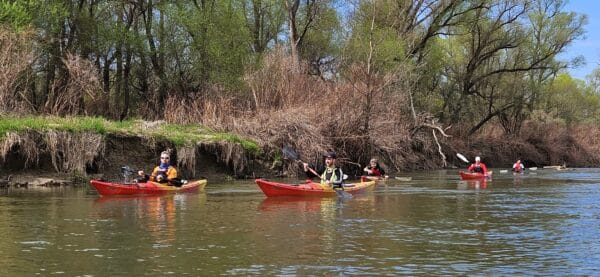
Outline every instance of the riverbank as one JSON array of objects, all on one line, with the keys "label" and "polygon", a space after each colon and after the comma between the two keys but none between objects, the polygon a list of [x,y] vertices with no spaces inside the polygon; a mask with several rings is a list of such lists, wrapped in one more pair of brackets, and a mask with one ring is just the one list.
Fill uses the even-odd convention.
[{"label": "riverbank", "polygon": [[[29,186],[36,177],[49,180],[44,185],[61,185],[67,183],[83,183],[90,178],[104,178],[108,180],[122,180],[121,167],[150,170],[157,164],[159,153],[169,148],[181,176],[188,178],[230,179],[253,178],[260,176],[297,176],[302,174],[298,162],[287,160],[276,145],[289,145],[296,141],[298,146],[294,148],[305,161],[317,164],[321,161],[319,151],[314,144],[306,143],[306,138],[318,141],[327,141],[326,137],[313,133],[299,138],[285,130],[290,130],[290,126],[300,134],[305,125],[289,125],[288,121],[280,121],[270,125],[256,125],[270,132],[255,128],[243,135],[215,131],[197,124],[171,124],[164,121],[112,121],[95,117],[28,117],[0,117],[0,182],[21,186]],[[582,126],[577,129],[537,122],[526,122],[526,130],[518,137],[509,138],[490,127],[476,137],[465,139],[455,135],[441,140],[440,144],[447,161],[446,167],[466,167],[465,163],[456,158],[456,153],[462,153],[471,160],[480,155],[489,167],[510,167],[516,159],[521,158],[526,167],[565,164],[570,167],[597,167],[600,148],[593,138],[600,133],[596,128]],[[426,137],[416,136],[399,145],[397,149],[384,149],[391,153],[397,153],[394,157],[379,156],[380,161],[389,172],[436,169],[444,167],[442,159],[432,141]],[[339,163],[350,176],[360,176],[365,162],[351,154],[364,154],[339,151]],[[387,153],[373,145],[373,153]],[[267,140],[262,138],[265,134],[269,135]],[[10,174],[13,180],[6,180]]]},{"label": "riverbank", "polygon": [[0,119],[0,167],[3,173],[1,178],[12,184],[28,186],[27,176],[35,176],[56,180],[63,179],[67,180],[84,178],[92,176],[116,180],[120,179],[120,168],[126,165],[132,168],[150,170],[158,163],[158,155],[165,150],[170,151],[180,173],[188,178],[215,176],[219,178],[243,178],[260,168],[255,162],[261,151],[256,142],[230,133],[218,132],[200,125],[191,124],[185,125],[170,124],[163,121],[148,122],[140,120],[122,121],[111,121],[95,117],[29,117],[4,117]]}]

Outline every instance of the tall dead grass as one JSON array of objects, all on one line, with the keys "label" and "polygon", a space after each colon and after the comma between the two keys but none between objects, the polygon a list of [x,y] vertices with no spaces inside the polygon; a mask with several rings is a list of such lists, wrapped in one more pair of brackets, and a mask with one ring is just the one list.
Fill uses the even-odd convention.
[{"label": "tall dead grass", "polygon": [[[412,137],[409,131],[412,125],[406,91],[410,89],[402,79],[411,75],[405,71],[383,76],[372,74],[368,76],[364,65],[356,65],[351,68],[346,81],[323,80],[314,76],[296,73],[292,68],[295,64],[286,53],[278,49],[266,56],[262,67],[247,73],[244,78],[248,85],[248,93],[229,97],[224,92],[218,97],[203,97],[187,100],[172,98],[167,101],[167,120],[180,123],[201,123],[211,128],[238,133],[258,141],[268,156],[274,157],[279,156],[283,147],[288,146],[296,150],[302,160],[316,164],[322,163],[321,154],[327,149],[333,149],[338,152],[339,160],[346,168],[358,174],[362,172],[362,168],[371,157],[376,156],[394,170],[409,168],[422,157],[412,158],[416,150],[435,154],[435,145],[425,136]],[[284,165],[286,171],[296,171],[300,167],[293,160]]]},{"label": "tall dead grass", "polygon": [[34,57],[33,45],[31,39],[33,35],[32,32],[26,32],[16,33],[11,31],[0,25],[0,114],[13,113],[21,113],[31,111],[32,106],[23,92],[17,89],[17,84],[22,83],[28,83],[25,72],[29,69]]},{"label": "tall dead grass", "polygon": [[45,112],[55,115],[108,115],[108,98],[103,92],[98,73],[92,62],[73,54],[68,54],[63,62],[66,69],[66,73],[58,78],[54,83],[51,89],[50,95],[45,104]]}]

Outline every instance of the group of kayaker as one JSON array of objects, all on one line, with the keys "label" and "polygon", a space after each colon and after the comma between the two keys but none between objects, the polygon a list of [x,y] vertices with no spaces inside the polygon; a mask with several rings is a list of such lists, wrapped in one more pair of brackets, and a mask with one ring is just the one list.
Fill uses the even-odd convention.
[{"label": "group of kayaker", "polygon": [[[323,187],[336,188],[341,187],[344,181],[344,175],[342,169],[336,165],[336,153],[331,150],[327,150],[323,156],[325,160],[325,167],[317,172],[306,163],[304,163],[304,170],[309,178],[316,177],[320,178]],[[146,174],[144,170],[139,170],[135,182],[144,182],[151,181],[161,183],[166,183],[174,185],[180,185],[176,168],[170,164],[170,151],[162,151],[160,157],[160,164],[156,166],[150,175]],[[363,169],[368,176],[375,176],[383,178],[387,178],[385,171],[379,164],[377,159],[371,159],[369,165]]]},{"label": "group of kayaker", "polygon": [[[487,169],[486,165],[482,162],[481,163],[481,159],[478,155],[475,158],[475,163],[471,164],[467,169],[468,171],[473,172],[481,173],[485,175],[487,175],[488,170]],[[521,159],[518,159],[513,165],[512,170],[513,172],[518,173],[522,173],[525,169],[523,163],[522,165]]]},{"label": "group of kayaker", "polygon": [[[344,181],[344,175],[341,168],[336,165],[336,153],[332,150],[327,150],[323,156],[325,160],[325,167],[317,171],[310,167],[307,163],[303,163],[304,169],[308,178],[316,177],[321,179],[321,186],[324,188],[341,188]],[[363,169],[367,176],[370,176],[382,178],[389,178],[385,174],[385,170],[381,167],[376,158],[370,160],[370,164]]]},{"label": "group of kayaker", "polygon": [[[341,168],[336,165],[336,153],[332,150],[327,150],[323,156],[325,160],[324,168],[317,171],[311,168],[307,163],[302,163],[308,178],[316,177],[321,179],[321,185],[325,188],[337,188],[341,187],[344,181],[344,175]],[[150,175],[146,174],[143,170],[138,171],[139,176],[135,181],[142,182],[152,181],[160,183],[167,183],[175,185],[181,185],[181,181],[178,178],[176,169],[170,163],[170,151],[162,151],[160,157],[160,164],[156,166]],[[373,158],[367,166],[362,170],[369,176],[384,178],[389,178],[385,174],[385,170],[380,165],[377,159]],[[469,166],[467,171],[481,173],[486,175],[488,171],[486,165],[482,162],[480,157],[477,156],[474,163]],[[524,168],[520,158],[513,165],[512,170],[517,173],[523,172]]]}]

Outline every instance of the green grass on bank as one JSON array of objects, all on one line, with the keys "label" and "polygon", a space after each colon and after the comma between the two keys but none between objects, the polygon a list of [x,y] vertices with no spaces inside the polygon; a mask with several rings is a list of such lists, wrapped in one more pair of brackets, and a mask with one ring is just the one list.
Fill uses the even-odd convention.
[{"label": "green grass on bank", "polygon": [[257,143],[251,140],[242,138],[234,134],[228,133],[221,133],[213,131],[200,125],[188,124],[190,125],[181,125],[157,122],[145,122],[141,120],[115,121],[111,121],[98,117],[40,117],[28,116],[26,117],[0,117],[0,141],[7,135],[5,134],[12,132],[19,133],[29,131],[37,131],[41,132],[53,130],[75,133],[89,132],[103,135],[112,134],[139,136],[150,138],[167,140],[173,143],[177,146],[183,146],[194,145],[201,142],[217,142],[222,141],[241,144],[244,149],[257,155],[261,151]]}]

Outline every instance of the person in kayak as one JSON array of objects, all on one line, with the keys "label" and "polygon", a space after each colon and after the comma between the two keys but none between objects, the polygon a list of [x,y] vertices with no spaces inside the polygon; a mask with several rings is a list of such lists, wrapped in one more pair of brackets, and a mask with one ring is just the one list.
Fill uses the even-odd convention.
[{"label": "person in kayak", "polygon": [[153,172],[149,175],[145,174],[143,170],[138,171],[139,178],[137,182],[145,182],[149,180],[154,182],[165,183],[173,181],[178,181],[177,176],[177,171],[174,167],[170,165],[170,153],[167,151],[163,151],[160,156],[160,164],[154,168]]},{"label": "person in kayak", "polygon": [[366,172],[368,176],[372,176],[384,178],[388,178],[390,176],[385,175],[385,171],[380,165],[377,159],[373,158],[370,161],[369,165],[364,168],[364,172]]},{"label": "person in kayak", "polygon": [[520,173],[524,171],[524,167],[523,164],[522,164],[520,159],[519,159],[513,164],[512,171],[513,171],[517,173]]},{"label": "person in kayak", "polygon": [[325,168],[318,171],[322,173],[320,173],[309,167],[308,163],[303,163],[304,169],[306,173],[308,178],[317,177],[321,178],[321,187],[324,189],[338,188],[342,188],[343,182],[343,173],[341,168],[337,167],[336,162],[336,154],[333,150],[328,150],[323,156],[325,160]]},{"label": "person in kayak", "polygon": [[475,163],[471,164],[468,168],[468,171],[473,172],[481,173],[485,175],[487,175],[487,168],[485,164],[481,162],[481,158],[478,156],[476,157],[475,158]]}]

